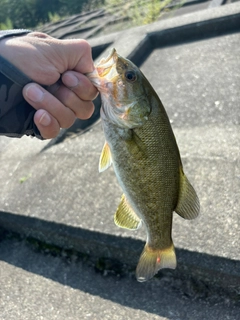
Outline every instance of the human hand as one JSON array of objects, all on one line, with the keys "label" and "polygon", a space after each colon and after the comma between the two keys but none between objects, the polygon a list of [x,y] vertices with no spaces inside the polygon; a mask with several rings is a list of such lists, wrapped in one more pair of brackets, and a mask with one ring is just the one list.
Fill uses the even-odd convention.
[{"label": "human hand", "polygon": [[[94,68],[91,55],[91,49],[88,43],[84,40],[59,40],[42,33],[37,32],[33,32],[24,36],[4,39],[0,42],[1,55],[13,64],[20,70],[37,83],[31,83],[26,85],[23,89],[23,95],[27,102],[37,110],[34,116],[34,121],[38,128],[43,138],[54,138],[59,132],[60,128],[66,128],[71,126],[77,117],[83,119],[87,119],[92,115],[94,108],[92,101],[97,96],[97,90],[83,73],[92,72]],[[48,86],[47,90],[38,84]]]}]

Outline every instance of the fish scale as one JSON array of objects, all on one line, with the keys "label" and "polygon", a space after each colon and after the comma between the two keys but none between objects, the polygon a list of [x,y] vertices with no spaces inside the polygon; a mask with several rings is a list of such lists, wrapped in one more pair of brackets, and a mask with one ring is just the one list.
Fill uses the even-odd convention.
[{"label": "fish scale", "polygon": [[96,67],[95,71],[87,75],[100,92],[102,101],[101,116],[106,143],[103,148],[99,164],[99,168],[101,172],[105,170],[112,164],[119,183],[123,191],[123,195],[114,217],[115,223],[120,227],[134,230],[140,227],[142,221],[147,231],[147,241],[139,260],[136,272],[137,280],[142,282],[151,279],[161,268],[176,268],[176,257],[171,235],[173,211],[177,212],[182,218],[193,219],[199,214],[200,207],[198,198],[194,189],[183,172],[182,164],[177,144],[166,112],[159,98],[151,85],[139,69],[130,61],[122,57],[113,49],[108,58],[102,59]]}]

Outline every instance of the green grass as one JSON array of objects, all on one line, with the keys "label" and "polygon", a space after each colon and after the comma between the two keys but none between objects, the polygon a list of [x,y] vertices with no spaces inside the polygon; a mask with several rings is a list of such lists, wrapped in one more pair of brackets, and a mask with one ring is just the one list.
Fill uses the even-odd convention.
[{"label": "green grass", "polygon": [[106,0],[104,7],[109,13],[119,15],[123,17],[128,17],[131,21],[133,26],[140,25],[148,24],[156,21],[160,19],[163,13],[169,11],[168,6],[174,1],[172,0],[134,0],[126,1],[110,0]]},{"label": "green grass", "polygon": [[6,30],[13,29],[13,25],[11,20],[8,18],[7,18],[5,22],[6,23],[0,23],[0,30]]}]

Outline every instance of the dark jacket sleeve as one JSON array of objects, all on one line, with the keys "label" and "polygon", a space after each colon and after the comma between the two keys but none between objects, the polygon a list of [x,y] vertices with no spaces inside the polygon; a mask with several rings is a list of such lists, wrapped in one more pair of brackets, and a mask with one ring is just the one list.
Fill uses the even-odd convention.
[{"label": "dark jacket sleeve", "polygon": [[[27,103],[23,97],[22,92],[23,87],[28,83],[33,81],[0,55],[0,135],[5,135],[11,137],[21,137],[24,135],[28,135],[35,136],[41,139],[42,138],[38,129],[34,123],[33,118],[36,111],[31,105]],[[32,31],[29,30],[10,30],[6,31],[0,31],[0,39],[7,37],[18,36],[26,34]]]}]

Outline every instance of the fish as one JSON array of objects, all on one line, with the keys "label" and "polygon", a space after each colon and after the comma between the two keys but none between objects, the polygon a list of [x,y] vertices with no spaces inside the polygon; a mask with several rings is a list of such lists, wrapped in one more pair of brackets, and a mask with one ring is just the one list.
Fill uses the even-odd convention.
[{"label": "fish", "polygon": [[174,245],[172,239],[172,227],[173,211],[185,219],[193,219],[198,216],[200,209],[199,199],[193,187],[187,178],[184,172],[179,150],[176,141],[168,116],[160,99],[148,80],[137,66],[129,60],[119,55],[113,47],[108,57],[100,60],[93,72],[87,74],[87,76],[100,93],[102,103],[100,115],[106,142],[103,147],[99,162],[99,171],[103,172],[112,165],[119,184],[123,192],[120,203],[114,215],[114,221],[117,226],[136,231],[143,223],[147,234],[147,240],[136,269],[136,279],[141,282],[149,280],[161,269],[165,268],[176,269],[177,262]]}]

